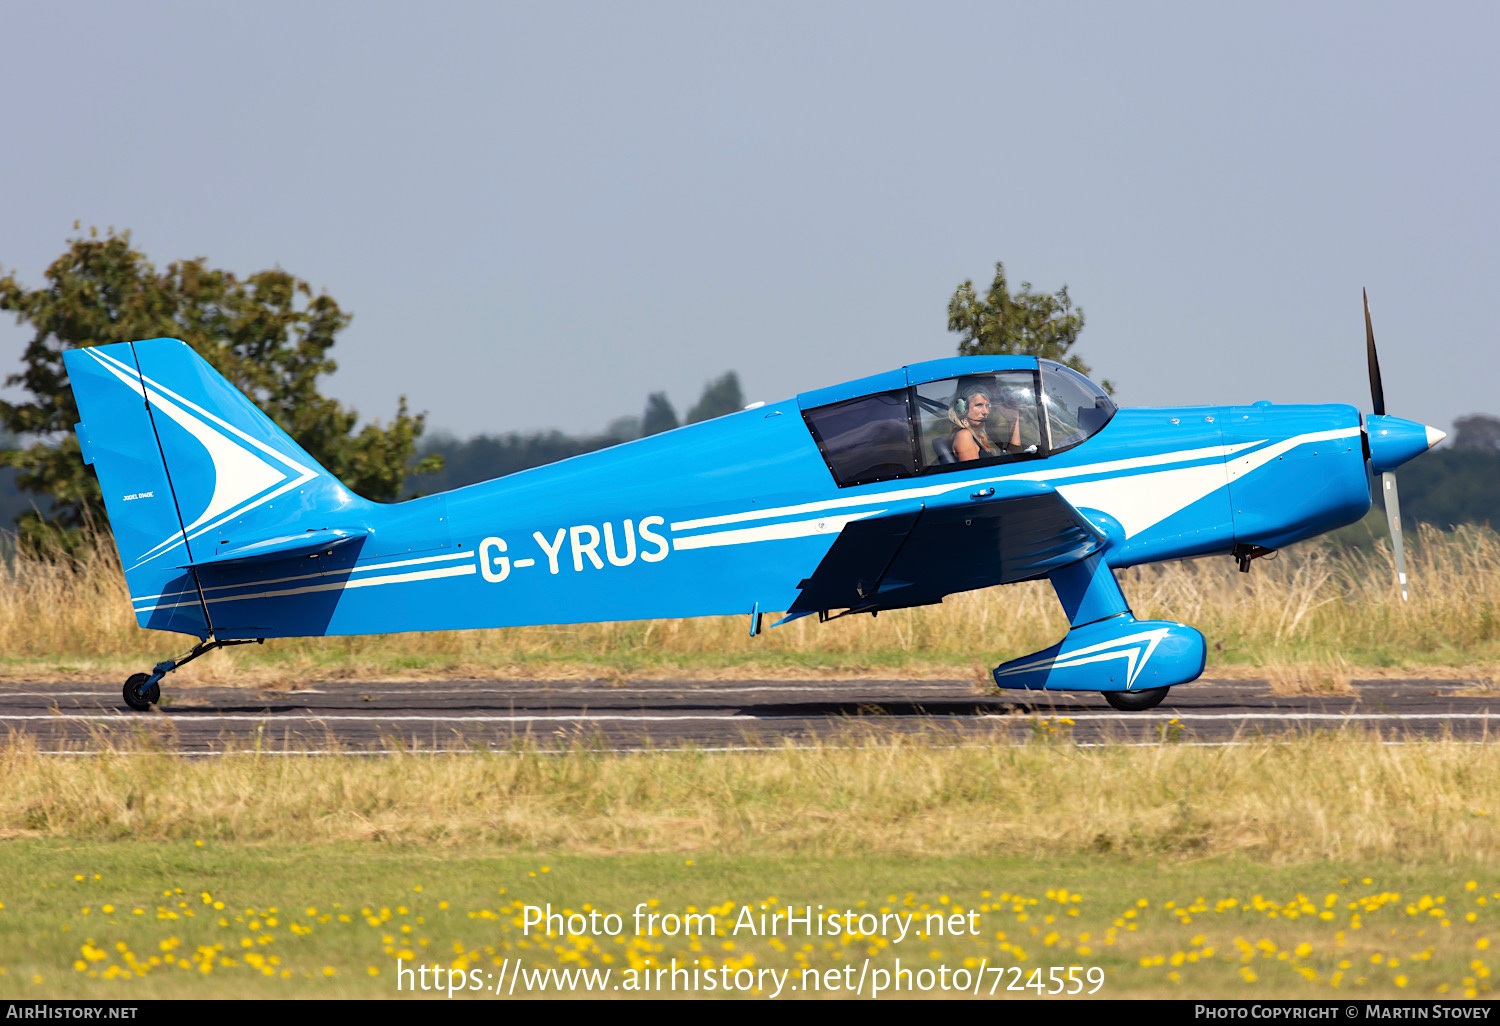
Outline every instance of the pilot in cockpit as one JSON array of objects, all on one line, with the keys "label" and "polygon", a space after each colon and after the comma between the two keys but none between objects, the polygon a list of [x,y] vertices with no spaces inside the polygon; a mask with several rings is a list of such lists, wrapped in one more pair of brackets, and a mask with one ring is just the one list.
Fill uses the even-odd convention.
[{"label": "pilot in cockpit", "polygon": [[1009,437],[1004,444],[992,441],[988,433],[992,404],[992,386],[985,382],[971,381],[960,383],[949,405],[948,418],[953,427],[949,439],[949,446],[959,462],[995,457],[1005,452],[1017,452],[1022,451],[1019,409],[1014,405],[1001,406],[1005,415],[998,426],[1003,430],[1007,421],[1009,426]]}]

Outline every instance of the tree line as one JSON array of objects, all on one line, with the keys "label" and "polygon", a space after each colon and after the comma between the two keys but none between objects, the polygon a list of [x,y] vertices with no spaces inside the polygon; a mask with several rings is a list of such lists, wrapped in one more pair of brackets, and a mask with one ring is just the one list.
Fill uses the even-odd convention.
[{"label": "tree line", "polygon": [[[189,344],[337,478],[368,499],[391,502],[497,477],[736,411],[745,405],[738,377],[733,370],[707,383],[698,401],[680,418],[664,392],[648,394],[640,415],[620,418],[597,435],[575,436],[556,431],[518,432],[461,439],[441,434],[422,441],[426,415],[409,413],[404,396],[388,419],[358,426],[359,413],[320,393],[317,381],[337,369],[330,351],[352,316],[332,298],[278,267],[241,277],[200,257],[174,261],[160,271],[133,245],[129,231],[79,232],[44,273],[45,284],[30,289],[11,272],[0,275],[0,308],[32,331],[19,371],[4,379],[21,397],[0,403],[0,527],[13,524],[23,544],[54,544],[108,524],[93,469],[83,465],[73,427],[79,418],[61,355],[67,349],[130,340],[175,336]],[[1054,359],[1087,374],[1090,369],[1073,350],[1086,320],[1064,286],[1055,293],[1038,292],[1026,281],[1013,291],[1003,264],[997,262],[991,284],[981,291],[968,279],[956,288],[947,307],[947,329],[959,336],[958,354],[1022,354]],[[1439,525],[1500,519],[1500,418],[1475,415],[1458,419],[1452,444],[1402,469],[1402,490],[1407,516]]]},{"label": "tree line", "polygon": [[543,465],[737,411],[746,405],[737,374],[733,370],[706,384],[698,402],[680,420],[665,392],[651,392],[641,415],[618,418],[597,435],[572,436],[557,430],[481,435],[463,441],[441,432],[421,444],[420,451],[424,458],[439,457],[442,466],[425,477],[408,479],[411,488],[427,493],[444,491]]}]

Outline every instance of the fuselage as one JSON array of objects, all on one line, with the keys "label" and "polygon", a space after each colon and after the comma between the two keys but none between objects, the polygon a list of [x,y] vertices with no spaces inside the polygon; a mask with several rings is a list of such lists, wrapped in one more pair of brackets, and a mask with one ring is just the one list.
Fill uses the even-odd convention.
[{"label": "fuselage", "polygon": [[[1118,409],[1101,401],[1097,417],[1080,405],[1074,417],[1091,428],[1082,440],[1059,446],[1059,428],[1013,413],[1042,443],[985,460],[937,463],[965,421],[944,422],[936,396],[977,375],[1040,375],[1038,360],[1022,357],[970,357],[916,365],[452,491],[390,506],[367,502],[340,488],[300,503],[295,492],[280,498],[277,513],[292,530],[368,525],[366,541],[295,562],[205,567],[198,572],[214,629],[220,638],[363,633],[783,611],[789,609],[847,523],[902,511],[978,505],[1022,480],[1052,487],[1107,535],[1106,559],[1112,567],[1229,552],[1237,545],[1281,546],[1357,520],[1370,506],[1360,414],[1350,405],[1271,405]],[[840,485],[831,440],[817,432],[819,411],[853,409],[862,396],[907,397],[913,456],[894,461],[873,480]],[[135,603],[143,624],[167,626],[168,605],[197,603],[197,596],[144,596]],[[900,437],[872,442],[900,449]]]}]

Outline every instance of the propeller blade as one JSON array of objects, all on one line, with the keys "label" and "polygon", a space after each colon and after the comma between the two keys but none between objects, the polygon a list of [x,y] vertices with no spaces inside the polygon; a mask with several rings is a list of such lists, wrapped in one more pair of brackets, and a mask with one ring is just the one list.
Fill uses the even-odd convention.
[{"label": "propeller blade", "polygon": [[1386,472],[1381,475],[1387,520],[1392,540],[1396,571],[1403,601],[1408,601],[1407,581],[1400,516],[1398,491],[1394,472]]},{"label": "propeller blade", "polygon": [[1384,415],[1386,411],[1382,384],[1375,344],[1372,323],[1369,309],[1367,291],[1363,290],[1364,298],[1364,308],[1367,337],[1367,358],[1373,406],[1373,412],[1378,415]]}]

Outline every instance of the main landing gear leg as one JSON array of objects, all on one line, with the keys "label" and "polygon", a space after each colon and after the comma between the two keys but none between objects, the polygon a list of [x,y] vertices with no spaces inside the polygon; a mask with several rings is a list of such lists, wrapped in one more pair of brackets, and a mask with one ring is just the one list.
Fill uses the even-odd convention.
[{"label": "main landing gear leg", "polygon": [[165,675],[205,653],[217,648],[248,644],[263,644],[264,638],[259,639],[209,640],[201,641],[183,656],[158,663],[151,674],[137,673],[128,678],[123,687],[123,698],[128,707],[137,711],[148,711],[151,705],[160,703],[160,681]]},{"label": "main landing gear leg", "polygon": [[1154,708],[1166,697],[1171,686],[1191,682],[1202,673],[1207,652],[1203,637],[1197,630],[1177,622],[1135,619],[1101,552],[1052,572],[1049,576],[1071,626],[1062,642],[994,668],[993,677],[999,687],[1038,690],[1102,692],[1106,701],[1117,710],[1138,712]]}]

